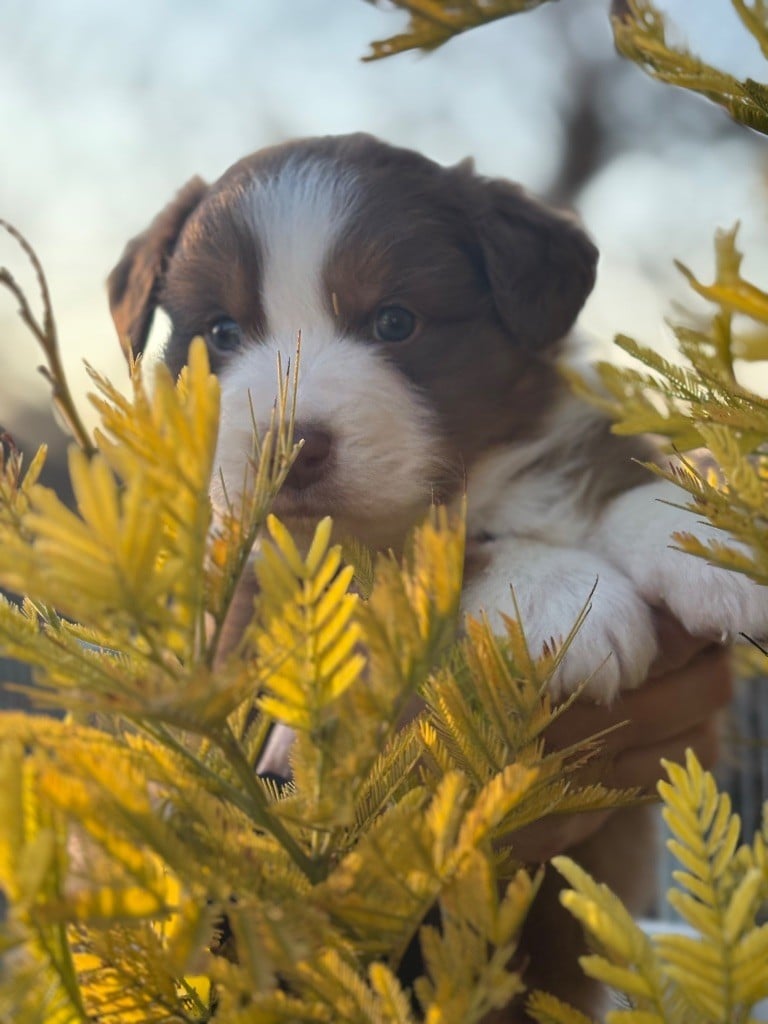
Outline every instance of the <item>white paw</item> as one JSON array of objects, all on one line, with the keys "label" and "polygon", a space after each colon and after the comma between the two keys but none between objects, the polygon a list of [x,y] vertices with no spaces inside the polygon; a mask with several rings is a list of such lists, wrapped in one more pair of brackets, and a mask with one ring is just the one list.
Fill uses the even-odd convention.
[{"label": "white paw", "polygon": [[686,500],[680,491],[668,482],[635,489],[614,501],[589,542],[631,579],[645,600],[654,605],[665,605],[692,634],[722,640],[733,639],[743,632],[755,638],[768,636],[768,588],[759,586],[742,574],[712,566],[704,559],[674,549],[673,533],[689,532],[704,542],[715,540],[721,543],[728,541],[728,535],[697,520],[694,514],[673,506],[666,502]]},{"label": "white paw", "polygon": [[645,680],[658,649],[655,629],[649,606],[627,585],[618,590],[613,582],[604,587],[604,579],[600,577],[585,621],[573,639],[552,679],[550,691],[556,699],[568,696],[588,680],[582,693],[600,703],[608,703],[622,690],[634,688]]},{"label": "white paw", "polygon": [[627,578],[593,553],[552,547],[527,540],[504,538],[489,543],[490,565],[466,586],[462,603],[464,611],[474,615],[484,610],[503,633],[500,613],[515,616],[514,593],[530,652],[535,658],[554,646],[560,647],[573,628],[592,591],[591,608],[552,679],[551,692],[556,699],[569,694],[586,682],[585,694],[598,701],[609,702],[619,690],[635,687],[645,679],[658,647],[650,609]]},{"label": "white paw", "polygon": [[691,634],[724,641],[736,639],[741,632],[757,639],[768,635],[768,588],[759,586],[743,574],[712,566],[703,559],[675,550],[667,550],[656,559],[647,559],[641,578],[636,581],[643,596],[654,605],[664,604]]}]

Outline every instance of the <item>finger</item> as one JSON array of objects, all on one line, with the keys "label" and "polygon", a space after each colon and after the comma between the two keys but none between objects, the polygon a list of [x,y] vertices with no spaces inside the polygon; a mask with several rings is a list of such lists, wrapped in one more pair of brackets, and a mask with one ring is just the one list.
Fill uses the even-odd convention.
[{"label": "finger", "polygon": [[690,730],[722,709],[732,697],[733,683],[729,650],[722,648],[707,648],[682,667],[647,683],[637,690],[624,693],[609,707],[578,701],[547,729],[546,740],[549,749],[559,749],[609,729],[615,729],[604,739],[604,749],[610,753],[619,752],[629,747],[650,746]]},{"label": "finger", "polygon": [[600,829],[614,810],[607,810],[565,815],[551,815],[539,821],[504,836],[497,845],[511,851],[514,857],[524,863],[542,863],[583,842]]},{"label": "finger", "polygon": [[[715,720],[710,721],[666,742],[649,747],[630,750],[613,760],[603,760],[599,771],[600,781],[608,787],[618,789],[636,789],[647,795],[654,795],[659,781],[666,778],[661,759],[684,764],[687,749],[692,749],[704,768],[712,768],[719,758],[720,736]],[[552,815],[504,837],[498,844],[510,849],[515,857],[525,863],[542,863],[588,839],[601,828],[614,811],[609,810],[559,816]]]},{"label": "finger", "polygon": [[608,785],[619,788],[637,788],[646,793],[654,793],[659,781],[667,776],[661,764],[662,759],[682,764],[687,750],[692,748],[703,767],[710,768],[717,762],[720,746],[719,731],[713,719],[702,725],[655,746],[628,750],[614,760],[610,769],[605,775],[603,781]]},{"label": "finger", "polygon": [[686,665],[701,651],[712,645],[714,637],[694,637],[668,611],[661,609],[654,609],[654,617],[659,649],[659,653],[651,667],[648,679],[660,676]]},{"label": "finger", "polygon": [[730,649],[710,647],[701,652],[682,668],[677,669],[655,679],[639,690],[627,695],[627,709],[630,713],[630,721],[623,739],[617,733],[607,740],[608,749],[613,745],[622,747],[647,746],[668,741],[712,720],[732,700],[734,684]]}]

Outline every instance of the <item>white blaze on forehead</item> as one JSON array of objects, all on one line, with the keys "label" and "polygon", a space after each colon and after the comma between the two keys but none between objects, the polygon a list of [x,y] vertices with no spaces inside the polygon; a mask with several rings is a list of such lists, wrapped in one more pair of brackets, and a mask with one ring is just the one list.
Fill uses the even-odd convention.
[{"label": "white blaze on forehead", "polygon": [[303,332],[305,344],[311,345],[311,335],[314,329],[330,326],[329,301],[323,282],[323,270],[327,257],[351,213],[359,192],[356,177],[352,172],[329,161],[295,156],[269,177],[254,182],[245,194],[246,214],[261,245],[264,260],[261,287],[268,335],[295,342],[298,331]]},{"label": "white blaze on forehead", "polygon": [[[362,189],[352,173],[332,162],[294,156],[270,177],[252,183],[241,198],[245,218],[258,241],[262,256],[261,297],[266,319],[264,335],[249,340],[221,371],[222,406],[217,462],[229,497],[236,498],[252,446],[253,420],[261,431],[268,425],[277,390],[276,358],[281,355],[283,368],[296,354],[297,336],[301,331],[301,358],[296,399],[296,422],[299,427],[314,426],[329,432],[333,440],[333,458],[328,477],[319,484],[319,513],[328,512],[367,544],[394,543],[401,523],[419,520],[431,498],[431,484],[442,456],[435,418],[426,400],[369,340],[345,335],[335,317],[322,273],[330,253],[356,208]],[[221,500],[221,482],[213,481],[213,500]]]}]

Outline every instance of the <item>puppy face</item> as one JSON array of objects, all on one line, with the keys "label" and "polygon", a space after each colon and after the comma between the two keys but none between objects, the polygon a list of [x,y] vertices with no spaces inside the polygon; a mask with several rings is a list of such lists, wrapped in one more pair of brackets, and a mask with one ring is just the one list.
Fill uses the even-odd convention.
[{"label": "puppy face", "polygon": [[467,165],[447,170],[410,151],[395,149],[364,135],[303,141],[259,152],[235,165],[212,188],[193,180],[128,249],[110,278],[110,298],[119,332],[135,353],[142,351],[154,308],[162,305],[173,325],[163,356],[175,373],[182,367],[192,337],[204,336],[223,390],[219,458],[228,494],[236,495],[252,442],[252,412],[259,427],[267,425],[276,393],[277,354],[286,366],[301,334],[301,365],[296,410],[297,433],[306,444],[275,509],[279,515],[299,521],[332,514],[339,529],[375,546],[395,545],[433,499],[444,500],[462,486],[467,470],[488,448],[527,438],[536,431],[556,384],[549,358],[571,326],[594,281],[595,249],[574,223],[539,206],[510,184],[478,178]]}]

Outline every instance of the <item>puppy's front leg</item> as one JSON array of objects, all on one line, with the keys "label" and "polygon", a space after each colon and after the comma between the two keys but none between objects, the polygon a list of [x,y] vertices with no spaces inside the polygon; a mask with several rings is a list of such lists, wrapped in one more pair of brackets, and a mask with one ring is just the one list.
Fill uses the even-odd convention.
[{"label": "puppy's front leg", "polygon": [[537,658],[551,643],[559,644],[567,637],[588,599],[591,605],[587,618],[567,651],[552,684],[554,697],[566,695],[587,679],[586,694],[601,702],[609,702],[619,690],[636,686],[644,680],[658,648],[650,610],[628,578],[607,561],[591,552],[552,545],[518,536],[505,536],[482,543],[481,567],[466,581],[462,604],[464,611],[475,616],[484,611],[490,616],[491,624],[503,633],[500,612],[514,617],[518,609],[531,654]]},{"label": "puppy's front leg", "polygon": [[655,481],[622,494],[608,505],[587,540],[588,546],[628,576],[649,604],[667,607],[692,635],[733,640],[741,631],[758,638],[768,635],[768,588],[757,585],[745,575],[713,566],[705,560],[674,549],[674,532],[689,532],[704,541],[730,542],[727,534],[698,519],[695,514],[677,506],[686,500],[682,491],[667,481]]}]

